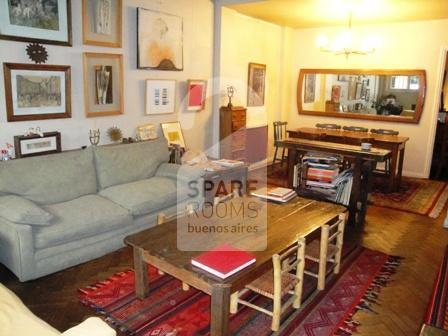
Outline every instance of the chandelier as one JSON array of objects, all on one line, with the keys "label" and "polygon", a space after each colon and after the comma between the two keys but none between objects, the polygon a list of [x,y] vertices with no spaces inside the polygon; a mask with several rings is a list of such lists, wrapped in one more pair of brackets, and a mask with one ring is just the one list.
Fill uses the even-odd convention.
[{"label": "chandelier", "polygon": [[322,52],[328,52],[333,53],[336,55],[344,55],[348,58],[349,55],[365,55],[373,53],[375,51],[374,42],[372,39],[366,38],[360,41],[356,41],[355,35],[353,34],[352,25],[352,12],[350,12],[348,22],[348,28],[330,42],[327,36],[322,35],[318,38],[317,43],[318,46]]}]

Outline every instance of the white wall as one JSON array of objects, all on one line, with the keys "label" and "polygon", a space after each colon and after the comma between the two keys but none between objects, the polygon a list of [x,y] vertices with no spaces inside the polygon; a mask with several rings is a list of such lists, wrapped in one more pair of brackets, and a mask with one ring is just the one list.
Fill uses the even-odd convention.
[{"label": "white wall", "polygon": [[[40,126],[44,131],[53,131],[57,130],[61,132],[63,149],[74,149],[89,144],[88,131],[92,128],[100,128],[102,133],[102,143],[107,143],[106,130],[113,125],[121,128],[125,136],[135,136],[135,126],[145,123],[155,123],[157,127],[159,122],[181,120],[187,144],[189,148],[204,149],[211,145],[212,137],[211,100],[207,100],[206,109],[198,113],[185,112],[181,105],[186,89],[186,79],[210,79],[212,75],[213,29],[213,3],[209,0],[164,0],[160,1],[136,0],[124,0],[123,35],[123,49],[95,47],[82,44],[82,33],[81,0],[73,0],[72,5],[73,35],[73,47],[63,47],[46,45],[49,55],[48,64],[57,64],[72,65],[72,119],[25,122],[7,122],[5,105],[3,69],[0,70],[0,148],[4,147],[4,142],[13,142],[13,136],[22,134],[30,127]],[[184,17],[184,71],[180,72],[136,70],[136,35],[136,7],[158,10]],[[125,114],[121,116],[94,118],[86,119],[84,112],[83,77],[82,72],[82,52],[120,53],[124,55],[124,69]],[[177,98],[175,114],[155,116],[144,116],[145,104],[145,79],[177,79]],[[0,40],[0,62],[31,63],[26,54],[26,43]],[[211,81],[208,88],[211,93]]]},{"label": "white wall", "polygon": [[223,8],[222,12],[221,49],[220,87],[222,92],[221,105],[227,105],[228,100],[225,94],[227,86],[233,86],[237,89],[233,101],[234,106],[247,106],[248,80],[248,63],[258,63],[266,65],[266,80],[265,103],[263,107],[248,107],[247,114],[247,127],[253,127],[268,124],[270,140],[269,151],[272,151],[272,121],[281,119],[282,99],[281,91],[285,82],[283,68],[284,36],[285,29],[279,26],[243,15],[231,9]]},{"label": "white wall", "polygon": [[[375,53],[367,56],[350,56],[347,60],[345,57],[321,52],[316,45],[316,41],[319,35],[326,34],[333,37],[341,28],[300,29],[296,31],[290,41],[294,46],[294,52],[291,61],[291,67],[294,74],[294,83],[290,92],[288,119],[291,127],[313,126],[318,122],[329,122],[347,125],[359,125],[371,128],[387,128],[399,130],[401,135],[411,137],[406,149],[404,172],[407,176],[425,177],[429,176],[436,122],[440,99],[440,93],[439,88],[444,65],[441,57],[443,48],[448,46],[448,20],[436,20],[404,23],[358,26],[353,27],[362,36],[368,36],[373,32],[378,36],[380,44]],[[298,75],[300,68],[383,69],[425,69],[427,76],[427,85],[426,100],[420,124],[408,124],[347,119],[341,119],[298,115],[296,97]]]}]

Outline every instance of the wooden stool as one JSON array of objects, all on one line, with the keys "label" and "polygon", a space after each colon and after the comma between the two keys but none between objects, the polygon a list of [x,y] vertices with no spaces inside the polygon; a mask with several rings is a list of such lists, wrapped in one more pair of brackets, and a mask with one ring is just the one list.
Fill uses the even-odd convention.
[{"label": "wooden stool", "polygon": [[344,229],[346,221],[346,214],[344,213],[339,215],[339,218],[337,222],[331,225],[324,225],[322,229],[320,242],[315,240],[306,246],[306,253],[305,258],[317,263],[318,263],[318,274],[307,270],[303,271],[306,274],[314,277],[318,279],[318,289],[322,291],[325,287],[326,272],[327,262],[330,262],[334,264],[333,273],[338,274],[340,270],[340,265],[343,245]]},{"label": "wooden stool", "polygon": [[[297,236],[296,243],[281,255],[276,254],[272,256],[273,266],[273,270],[266,273],[248,285],[242,290],[231,295],[230,311],[233,315],[237,312],[239,303],[246,306],[254,309],[272,317],[271,330],[278,331],[280,327],[281,314],[291,305],[296,309],[300,308],[302,295],[304,267],[305,239]],[[273,310],[271,311],[256,305],[250,302],[242,300],[240,297],[249,291],[252,291],[273,300]],[[287,294],[293,295],[282,306],[282,298]],[[289,272],[294,269],[296,270],[295,275]]]}]

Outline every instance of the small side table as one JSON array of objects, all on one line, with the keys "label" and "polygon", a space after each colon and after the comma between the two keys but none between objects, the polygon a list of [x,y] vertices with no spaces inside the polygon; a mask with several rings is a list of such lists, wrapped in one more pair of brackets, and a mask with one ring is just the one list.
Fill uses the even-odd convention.
[{"label": "small side table", "polygon": [[212,171],[206,171],[204,177],[205,197],[205,201],[212,204],[215,204],[232,196],[234,192],[240,191],[240,194],[247,194],[247,187],[248,165],[245,164],[237,167],[229,168],[224,167],[220,170]]}]

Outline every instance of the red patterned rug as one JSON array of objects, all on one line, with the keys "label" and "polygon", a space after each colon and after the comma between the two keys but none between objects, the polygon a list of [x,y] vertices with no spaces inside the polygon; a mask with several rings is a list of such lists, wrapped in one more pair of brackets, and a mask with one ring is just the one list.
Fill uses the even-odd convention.
[{"label": "red patterned rug", "polygon": [[[105,315],[107,322],[132,336],[172,336],[209,335],[209,297],[201,292],[194,289],[183,291],[179,281],[167,275],[160,276],[154,268],[150,267],[148,271],[152,280],[150,286],[151,293],[147,299],[139,301],[134,292],[134,272],[130,270],[115,275],[106,280],[89,287],[79,290],[79,298],[82,303]],[[304,284],[304,300],[310,298],[301,310],[297,311],[292,309],[284,314],[281,335],[302,335],[311,336],[350,335],[357,330],[358,323],[351,318],[360,309],[371,310],[370,305],[375,302],[380,289],[387,285],[400,262],[400,258],[359,247],[345,257],[341,273],[336,277],[332,277],[324,291],[312,296],[315,288],[315,281],[308,277]],[[250,308],[240,306],[238,313],[231,316],[230,325],[233,335],[256,336],[271,335],[270,318]],[[257,295],[251,295],[246,299],[269,308],[271,302]]]},{"label": "red patterned rug", "polygon": [[403,178],[401,187],[399,192],[391,193],[383,193],[379,188],[375,188],[375,186],[370,198],[374,205],[403,211],[426,216],[433,218],[437,218],[443,209],[448,199],[448,185],[444,182],[425,179],[419,179]]}]

